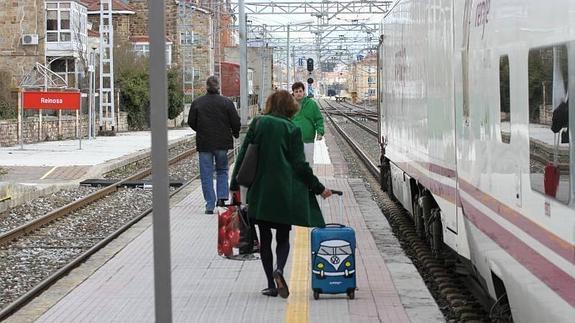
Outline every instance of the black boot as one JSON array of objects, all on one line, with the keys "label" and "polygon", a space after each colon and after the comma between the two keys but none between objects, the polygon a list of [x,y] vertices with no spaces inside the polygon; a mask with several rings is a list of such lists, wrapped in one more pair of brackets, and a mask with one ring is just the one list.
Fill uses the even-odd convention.
[{"label": "black boot", "polygon": [[277,289],[278,294],[283,298],[287,298],[289,295],[289,289],[285,280],[283,276],[283,271],[279,269],[276,269],[273,273],[273,275]]},{"label": "black boot", "polygon": [[273,297],[277,297],[278,293],[277,289],[275,288],[266,288],[261,291],[262,295]]}]

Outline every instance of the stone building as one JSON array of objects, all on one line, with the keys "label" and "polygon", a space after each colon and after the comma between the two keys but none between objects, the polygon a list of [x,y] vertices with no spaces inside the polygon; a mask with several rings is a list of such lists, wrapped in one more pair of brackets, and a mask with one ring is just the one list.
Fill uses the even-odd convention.
[{"label": "stone building", "polygon": [[21,0],[19,1],[0,1],[0,73],[2,79],[10,80],[9,86],[13,88],[17,87],[21,80],[32,70],[36,63],[47,65],[67,82],[69,87],[76,87],[83,74],[85,64],[87,35],[86,8],[80,0]]},{"label": "stone building", "polygon": [[[119,0],[112,0],[112,17],[113,15],[112,24],[114,29],[114,33],[117,39],[122,39],[127,40],[130,36],[130,25],[131,19],[135,13],[129,5]],[[95,32],[99,32],[100,18],[100,0],[83,0],[86,4],[88,8],[88,19],[91,25],[91,30]]]},{"label": "stone building", "polygon": [[[40,40],[45,35],[45,0],[30,0],[26,1],[18,1],[16,6],[13,1],[0,1],[0,80],[5,81],[4,86],[15,88],[22,78],[29,72],[36,62],[45,63],[45,42]],[[27,34],[30,39],[30,42],[22,42]]]},{"label": "stone building", "polygon": [[[166,14],[166,40],[167,62],[169,66],[180,69],[183,73],[186,93],[191,94],[193,88],[197,94],[202,91],[205,78],[214,73],[214,38],[212,34],[214,14],[208,9],[204,8],[201,1],[189,0],[169,0],[165,2]],[[116,43],[129,42],[136,53],[145,56],[149,55],[148,18],[148,0],[113,0],[113,24]],[[99,0],[84,0],[89,8],[88,13],[93,31],[99,31]],[[229,26],[228,21],[224,25]],[[227,34],[224,38],[228,39]]]},{"label": "stone building", "polygon": [[350,76],[348,79],[348,87],[355,101],[363,101],[365,100],[372,101],[376,100],[377,92],[377,55],[372,53],[360,58],[359,60],[353,62],[350,66]]},{"label": "stone building", "polygon": [[[211,33],[213,25],[213,17],[212,12],[200,6],[197,1],[185,0],[170,0],[165,2],[166,12],[166,35],[171,65],[184,71],[184,76],[186,93],[191,94],[193,88],[196,93],[201,91],[205,78],[214,73],[214,61],[213,38]],[[131,0],[127,2],[135,12],[130,27],[131,37],[136,37],[139,41],[138,45],[140,50],[145,51],[148,44],[144,37],[148,35],[148,8],[147,1],[137,0]]]}]

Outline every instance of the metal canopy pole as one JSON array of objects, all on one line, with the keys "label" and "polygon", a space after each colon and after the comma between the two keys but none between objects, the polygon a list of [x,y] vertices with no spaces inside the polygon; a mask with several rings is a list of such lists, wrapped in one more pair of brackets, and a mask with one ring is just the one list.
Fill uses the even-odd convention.
[{"label": "metal canopy pole", "polygon": [[287,82],[287,90],[289,90],[290,86],[290,26],[288,23],[287,28],[287,35],[286,54],[286,62],[287,68],[286,66]]},{"label": "metal canopy pole", "polygon": [[151,122],[152,134],[152,172],[153,194],[153,242],[154,264],[155,306],[155,322],[168,322],[172,322],[171,277],[170,230],[168,183],[169,176],[168,171],[167,108],[167,78],[165,40],[165,13],[164,0],[149,1],[150,68],[150,83]]},{"label": "metal canopy pole", "polygon": [[[294,84],[297,80],[296,71],[295,52],[295,46],[292,46],[292,60],[293,72],[293,76]],[[290,88],[287,89],[290,90]]]},{"label": "metal canopy pole", "polygon": [[239,17],[240,55],[240,108],[241,126],[247,126],[249,112],[248,105],[248,97],[247,60],[247,44],[246,21],[245,8],[244,4],[244,0],[239,0],[238,4],[239,10]]},{"label": "metal canopy pole", "polygon": [[264,24],[263,44],[267,45],[260,47],[261,51],[260,53],[261,57],[261,75],[260,88],[260,92],[258,100],[259,110],[262,111],[264,110],[264,96],[266,93],[267,86],[266,81],[266,75],[265,71],[267,66],[268,52],[267,42],[265,30],[265,26]]}]

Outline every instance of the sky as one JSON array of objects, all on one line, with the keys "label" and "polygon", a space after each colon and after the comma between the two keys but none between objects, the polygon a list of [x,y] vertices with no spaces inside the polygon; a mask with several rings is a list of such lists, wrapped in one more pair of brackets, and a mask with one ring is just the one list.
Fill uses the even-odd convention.
[{"label": "sky", "polygon": [[[290,15],[268,15],[250,16],[249,19],[260,24],[282,24],[308,22],[311,21],[315,22],[317,18],[304,14],[292,14]],[[372,17],[368,15],[341,15],[336,17],[334,23],[350,23],[352,19],[357,19],[362,22],[367,22],[376,23],[380,22],[382,18],[381,15],[371,15]],[[245,3],[249,3],[292,2],[322,2],[319,0],[308,1],[304,0],[282,0],[278,1],[268,0],[245,0]],[[343,2],[341,3],[357,2],[353,0],[347,0],[345,1],[330,1],[333,2]],[[237,3],[237,0],[232,1]]]},{"label": "sky", "polygon": [[[275,15],[248,15],[248,23],[255,25],[282,25],[308,23],[313,24],[317,23],[318,19],[310,14],[279,14]],[[341,14],[329,21],[329,24],[351,24],[353,20],[357,20],[360,23],[380,23],[383,17],[383,14],[374,15]],[[314,36],[312,33],[296,33],[292,32],[290,35],[292,39],[300,37],[310,38]],[[273,0],[245,0],[246,4],[257,2],[260,3],[269,3]],[[304,0],[279,0],[282,2],[307,2]],[[378,35],[374,35],[371,45],[377,44]],[[286,37],[285,33],[281,34],[274,34],[274,36],[285,38]],[[348,0],[346,1],[331,1],[334,2],[343,2],[341,3],[357,2],[352,0]],[[331,36],[335,36],[347,33],[338,31],[336,35],[332,34]],[[309,2],[322,2],[319,0],[315,0],[313,1],[306,1]],[[313,42],[311,42],[309,47],[313,46]],[[233,0],[235,4],[238,0]],[[273,1],[276,3],[279,1]],[[367,37],[367,34],[363,33]]]}]

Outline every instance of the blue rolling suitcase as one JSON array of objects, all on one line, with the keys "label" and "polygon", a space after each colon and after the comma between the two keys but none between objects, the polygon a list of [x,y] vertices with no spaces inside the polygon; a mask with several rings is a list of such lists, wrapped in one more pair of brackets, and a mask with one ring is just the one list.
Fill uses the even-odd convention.
[{"label": "blue rolling suitcase", "polygon": [[[320,294],[335,294],[346,293],[349,299],[354,299],[356,286],[355,253],[356,244],[355,233],[353,229],[342,224],[331,223],[322,228],[314,228],[311,232],[311,242],[312,256],[311,254],[312,277],[311,281],[314,299],[318,299]],[[343,208],[340,197],[341,218],[343,219]],[[341,195],[342,192],[331,190],[335,194]]]}]

